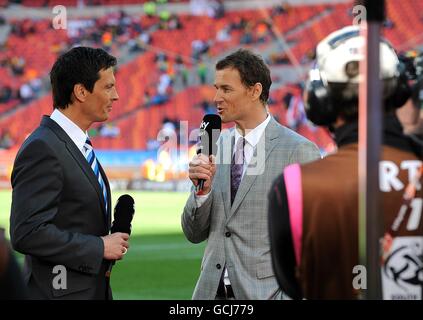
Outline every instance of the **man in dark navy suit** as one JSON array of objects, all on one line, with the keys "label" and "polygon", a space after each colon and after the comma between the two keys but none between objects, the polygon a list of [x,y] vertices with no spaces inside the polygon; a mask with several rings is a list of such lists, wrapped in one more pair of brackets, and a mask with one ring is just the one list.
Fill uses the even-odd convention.
[{"label": "man in dark navy suit", "polygon": [[17,155],[12,174],[12,183],[13,191],[10,224],[11,241],[15,250],[25,254],[24,277],[31,299],[104,299],[111,296],[111,291],[105,276],[109,260],[121,259],[127,250],[129,235],[122,233],[109,234],[111,219],[111,196],[108,180],[96,156],[86,130],[95,122],[102,122],[107,120],[112,109],[112,104],[119,98],[115,87],[114,68],[117,59],[103,50],[77,46],[58,58],[50,73],[54,110],[50,117],[44,116],[39,127],[24,142]]}]

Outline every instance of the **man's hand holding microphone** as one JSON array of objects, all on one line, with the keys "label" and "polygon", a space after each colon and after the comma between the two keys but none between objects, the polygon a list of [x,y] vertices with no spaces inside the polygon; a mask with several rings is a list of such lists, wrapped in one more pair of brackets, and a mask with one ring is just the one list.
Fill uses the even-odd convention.
[{"label": "man's hand holding microphone", "polygon": [[[197,195],[205,195],[209,193],[211,189],[211,185],[215,174],[216,169],[215,162],[215,158],[213,155],[207,156],[201,153],[195,156],[189,164],[189,177],[192,182],[197,189]],[[203,186],[204,187],[200,188],[200,181],[203,180]]]},{"label": "man's hand holding microphone", "polygon": [[114,220],[111,229],[111,234],[101,237],[104,244],[104,259],[108,260],[110,261],[107,272],[107,276],[109,277],[113,266],[116,260],[122,259],[129,247],[129,242],[128,242],[131,232],[131,223],[135,212],[134,199],[126,194],[121,196],[118,200],[114,210]]},{"label": "man's hand holding microphone", "polygon": [[104,245],[104,259],[109,260],[119,260],[123,258],[123,256],[127,251],[129,247],[129,234],[120,232],[116,232],[106,236],[101,237],[103,241]]}]

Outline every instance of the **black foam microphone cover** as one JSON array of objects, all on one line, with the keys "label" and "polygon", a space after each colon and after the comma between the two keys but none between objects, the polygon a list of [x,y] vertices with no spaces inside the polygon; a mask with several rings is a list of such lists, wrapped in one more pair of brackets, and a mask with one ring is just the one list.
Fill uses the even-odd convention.
[{"label": "black foam microphone cover", "polygon": [[206,114],[203,118],[200,127],[199,140],[200,140],[198,145],[197,154],[203,154],[207,156],[212,155],[216,156],[217,150],[217,141],[220,135],[221,127],[222,125],[220,116],[213,114]]},{"label": "black foam microphone cover", "polygon": [[[217,150],[217,141],[220,135],[221,129],[221,119],[219,115],[213,114],[206,114],[203,118],[200,128],[199,138],[200,140],[198,145],[197,154],[203,154],[207,156],[212,155],[216,156]],[[203,190],[204,186],[205,180],[199,178],[199,183],[196,190]]]},{"label": "black foam microphone cover", "polygon": [[131,224],[135,211],[134,204],[134,200],[129,194],[125,194],[120,196],[115,207],[114,212],[114,220],[111,229],[111,233],[120,232],[124,233],[131,234]]},{"label": "black foam microphone cover", "polygon": [[[128,194],[123,194],[125,195],[120,196],[115,207],[114,212],[114,220],[111,229],[111,233],[121,232],[124,233],[131,234],[131,224],[135,211],[134,203],[134,199]],[[114,260],[110,260],[108,264],[106,272],[106,277],[109,281],[112,269],[115,262]],[[109,292],[106,288],[106,299],[109,300]]]}]

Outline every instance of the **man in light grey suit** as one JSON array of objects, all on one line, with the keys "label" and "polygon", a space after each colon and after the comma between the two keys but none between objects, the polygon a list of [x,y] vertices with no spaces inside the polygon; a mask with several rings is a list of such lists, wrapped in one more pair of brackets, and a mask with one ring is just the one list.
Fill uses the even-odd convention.
[{"label": "man in light grey suit", "polygon": [[312,142],[277,123],[267,112],[267,103],[271,81],[269,69],[260,57],[246,50],[241,49],[216,63],[215,86],[217,90],[215,98],[219,115],[224,123],[235,122],[236,128],[222,133],[218,142],[217,157],[201,155],[196,155],[190,163],[189,177],[197,188],[199,179],[205,180],[203,189],[192,193],[188,199],[182,215],[182,228],[188,240],[197,244],[207,239],[207,245],[201,266],[201,273],[193,295],[193,299],[281,299],[283,295],[276,281],[272,266],[269,243],[267,209],[267,194],[275,178],[282,172],[284,167],[292,163],[304,163],[320,158],[319,150]]}]

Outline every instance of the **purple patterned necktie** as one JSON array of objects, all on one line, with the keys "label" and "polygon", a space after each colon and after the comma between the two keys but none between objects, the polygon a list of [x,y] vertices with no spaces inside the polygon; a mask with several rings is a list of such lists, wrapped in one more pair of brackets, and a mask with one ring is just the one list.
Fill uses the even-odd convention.
[{"label": "purple patterned necktie", "polygon": [[232,205],[242,178],[243,169],[244,163],[244,151],[245,139],[242,137],[238,139],[234,155],[232,159],[231,168],[231,205]]}]

